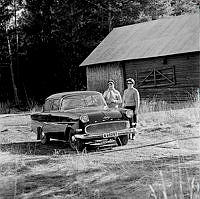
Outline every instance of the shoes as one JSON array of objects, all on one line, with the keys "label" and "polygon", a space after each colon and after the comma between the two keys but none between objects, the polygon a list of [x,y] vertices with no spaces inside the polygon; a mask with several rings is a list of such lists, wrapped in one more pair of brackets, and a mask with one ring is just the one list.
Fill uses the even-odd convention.
[{"label": "shoes", "polygon": [[134,133],[130,133],[129,135],[129,139],[134,140],[135,140],[135,135],[137,123],[132,123],[132,128],[135,128],[135,132]]},{"label": "shoes", "polygon": [[135,138],[135,134],[130,133],[129,135],[129,139],[132,140],[136,139]]},{"label": "shoes", "polygon": [[138,123],[132,123],[133,128],[136,128],[137,124]]}]

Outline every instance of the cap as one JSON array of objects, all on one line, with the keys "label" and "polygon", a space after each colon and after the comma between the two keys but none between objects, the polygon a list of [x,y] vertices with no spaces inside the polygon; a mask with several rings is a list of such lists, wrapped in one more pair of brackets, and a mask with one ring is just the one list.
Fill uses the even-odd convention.
[{"label": "cap", "polygon": [[113,83],[114,85],[114,80],[110,79],[109,78],[108,83]]},{"label": "cap", "polygon": [[127,83],[135,84],[135,83],[134,79],[130,78],[129,78],[125,81],[127,81]]}]

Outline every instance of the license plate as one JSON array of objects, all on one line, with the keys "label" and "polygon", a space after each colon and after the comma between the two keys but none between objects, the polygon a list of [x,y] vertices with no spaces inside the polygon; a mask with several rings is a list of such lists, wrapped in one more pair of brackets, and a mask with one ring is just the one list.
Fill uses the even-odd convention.
[{"label": "license plate", "polygon": [[103,138],[117,137],[118,136],[118,132],[111,132],[109,133],[105,133],[103,134]]}]

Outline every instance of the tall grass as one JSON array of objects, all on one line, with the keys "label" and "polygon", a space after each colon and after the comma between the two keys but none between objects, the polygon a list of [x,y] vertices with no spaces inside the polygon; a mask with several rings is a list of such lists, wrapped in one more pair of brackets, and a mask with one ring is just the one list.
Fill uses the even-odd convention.
[{"label": "tall grass", "polygon": [[[166,101],[156,99],[158,98],[149,99],[151,100],[143,99],[141,100],[140,109],[140,113],[145,113],[159,111],[163,111],[179,109],[196,107],[200,107],[200,103],[199,99],[195,97],[191,97],[189,101],[181,101],[173,102],[173,103]],[[42,107],[43,106],[34,100],[30,99],[29,99],[26,105],[20,105],[22,106],[17,105],[13,106],[11,102],[8,101],[4,102],[0,102],[0,114],[3,113],[15,113],[20,111],[20,108],[27,109],[25,110],[30,110],[30,112],[34,112],[41,111]]]},{"label": "tall grass", "polygon": [[150,127],[150,125],[156,126],[159,127],[159,125],[162,129],[161,125],[166,124],[168,125],[175,124],[182,126],[185,125],[190,125],[190,126],[198,124],[200,121],[200,103],[199,101],[193,102],[190,101],[182,103],[175,103],[171,104],[163,101],[152,101],[148,102],[146,101],[142,101],[141,104],[138,117],[139,125],[140,126]]},{"label": "tall grass", "polygon": [[200,185],[199,176],[195,177],[192,173],[192,167],[191,167],[181,161],[185,161],[180,157],[179,158],[178,163],[171,166],[171,169],[167,171],[158,170],[157,172],[158,172],[160,177],[160,181],[157,181],[157,184],[153,185],[154,184],[150,184],[149,187],[151,191],[152,198],[157,199],[163,198],[165,199],[169,199],[173,198],[178,199],[199,199],[200,197]]},{"label": "tall grass", "polygon": [[14,105],[8,101],[4,102],[0,102],[0,114],[1,114],[18,113],[30,111],[30,112],[34,112],[41,111],[42,109],[42,105],[38,103],[33,100],[29,100],[28,104],[22,104]]},{"label": "tall grass", "polygon": [[[100,190],[98,186],[99,182],[106,187],[109,187],[109,183],[114,184],[116,180],[115,186],[120,188],[122,193],[126,193],[127,190],[135,189],[136,191],[144,188],[141,193],[146,191],[148,188],[151,193],[151,198],[160,199],[160,198],[169,199],[173,198],[182,199],[195,199],[200,198],[200,185],[199,176],[196,178],[189,167],[182,164],[181,159],[178,164],[175,164],[168,168],[166,165],[169,163],[159,167],[163,169],[148,170],[152,166],[151,162],[148,166],[144,159],[144,166],[138,165],[134,162],[127,164],[120,164],[117,160],[118,153],[113,159],[112,163],[106,164],[106,160],[101,160],[102,157],[95,157],[85,153],[78,154],[78,156],[70,155],[66,155],[60,156],[59,151],[56,151],[52,156],[42,157],[36,157],[37,146],[35,145],[31,148],[28,144],[26,157],[20,157],[16,160],[8,160],[8,163],[2,164],[0,168],[0,172],[4,175],[13,175],[28,174],[33,176],[36,181],[34,182],[30,181],[29,183],[36,184],[40,182],[44,192],[48,190],[49,192],[49,186],[43,187],[42,181],[37,176],[42,173],[48,186],[48,180],[51,186],[51,193],[52,198],[74,198],[104,198],[104,192],[107,189],[102,186]],[[173,104],[163,101],[155,101],[157,100],[147,101],[143,100],[140,107],[141,121],[142,122],[148,119],[158,125],[165,122],[170,123],[183,122],[187,121],[196,122],[200,121],[200,102],[193,101],[181,103],[173,103]],[[24,192],[23,187],[27,187],[19,181],[15,180],[14,187],[14,195],[17,199],[20,193],[17,192],[17,187],[22,186],[22,192]],[[60,174],[59,178],[63,179],[67,183],[54,188],[54,181],[58,179],[56,174]],[[30,107],[30,111],[33,112],[41,110],[41,106],[34,102],[31,102]],[[12,112],[9,107],[9,103],[7,104],[0,104],[0,111],[5,112]],[[117,183],[121,181],[125,184],[120,187]],[[34,198],[34,187],[29,191],[33,193],[32,198]],[[146,178],[150,181],[155,181],[155,183],[147,183]],[[11,146],[10,152],[17,149]],[[32,155],[30,159],[28,159],[27,155]],[[47,164],[41,164],[41,162],[45,163],[47,159]],[[181,109],[177,111],[173,109]],[[144,113],[148,113],[145,117]],[[20,148],[19,148],[19,155],[21,150]],[[57,188],[58,192],[54,189]],[[71,173],[76,175],[70,175]]]},{"label": "tall grass", "polygon": [[5,113],[10,113],[10,105],[9,101],[5,102],[1,102],[0,105],[0,114]]},{"label": "tall grass", "polygon": [[191,108],[199,108],[200,106],[200,101],[193,100],[181,102],[176,102],[172,103],[165,101],[163,101],[154,99],[152,100],[141,100],[140,109],[140,113],[145,113],[159,111],[164,111],[180,109]]}]

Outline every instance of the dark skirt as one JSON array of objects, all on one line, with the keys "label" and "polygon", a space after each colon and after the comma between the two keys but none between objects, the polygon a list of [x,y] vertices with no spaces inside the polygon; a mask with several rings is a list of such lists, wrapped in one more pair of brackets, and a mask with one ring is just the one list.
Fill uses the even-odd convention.
[{"label": "dark skirt", "polygon": [[[137,115],[135,114],[135,110],[136,106],[125,106],[126,109],[129,109],[133,111],[133,113],[134,113],[132,118],[130,119],[131,127],[136,127],[137,119]],[[134,124],[133,125],[133,123],[134,123]]]}]

